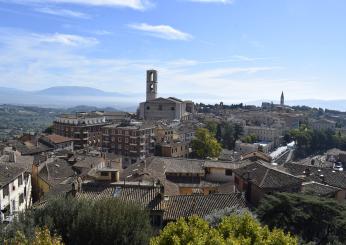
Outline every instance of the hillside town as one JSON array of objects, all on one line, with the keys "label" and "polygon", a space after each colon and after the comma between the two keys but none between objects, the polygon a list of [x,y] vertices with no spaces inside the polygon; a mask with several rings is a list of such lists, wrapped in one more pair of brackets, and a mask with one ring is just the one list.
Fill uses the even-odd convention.
[{"label": "hillside town", "polygon": [[[104,198],[114,198],[127,202],[134,202],[139,204],[149,212],[152,226],[160,230],[170,222],[196,215],[204,217],[225,209],[242,210],[251,210],[257,207],[265,196],[283,192],[290,193],[304,193],[335,200],[340,203],[346,203],[346,146],[343,142],[346,132],[345,119],[337,113],[286,106],[283,92],[279,104],[263,102],[262,107],[235,105],[231,106],[195,104],[191,101],[184,101],[174,97],[164,98],[158,96],[159,78],[156,70],[148,70],[146,78],[146,101],[139,104],[137,113],[97,111],[60,115],[56,117],[51,126],[45,133],[27,134],[0,142],[0,185],[1,223],[12,223],[21,212],[43,206],[53,197],[67,197],[82,199],[98,200]],[[328,134],[338,137],[341,143],[330,142],[324,147],[320,147],[313,151],[304,151],[304,140],[300,130],[324,133],[324,140],[328,140]],[[315,136],[314,141],[320,140]]]},{"label": "hillside town", "polygon": [[[159,79],[157,70],[147,70],[146,75],[146,101],[139,103],[137,113],[104,110],[80,111],[67,114],[56,114],[46,129],[4,137],[0,145],[0,204],[1,208],[0,223],[6,228],[16,223],[21,214],[34,210],[42,210],[57,198],[79,202],[114,199],[126,204],[136,204],[148,213],[151,227],[157,234],[170,223],[195,217],[213,218],[224,213],[230,214],[245,212],[258,214],[271,195],[274,199],[281,193],[322,198],[345,206],[346,200],[346,128],[346,115],[342,112],[305,107],[293,107],[286,105],[284,91],[280,97],[280,103],[263,102],[261,107],[239,104],[225,106],[223,102],[213,105],[200,104],[172,97],[164,98],[158,96]],[[265,210],[261,217],[265,221],[266,214],[276,212]],[[309,240],[317,238],[301,235],[301,239]]]}]

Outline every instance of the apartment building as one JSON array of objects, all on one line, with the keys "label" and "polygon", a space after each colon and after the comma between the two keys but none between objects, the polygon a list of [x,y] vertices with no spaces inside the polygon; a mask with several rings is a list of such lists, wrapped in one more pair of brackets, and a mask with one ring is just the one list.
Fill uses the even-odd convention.
[{"label": "apartment building", "polygon": [[123,164],[125,167],[140,160],[144,159],[149,156],[153,154],[155,149],[155,143],[154,130],[155,126],[149,124],[137,123],[129,123],[128,125],[120,124],[116,124],[108,125],[102,128],[102,145],[103,151],[117,154],[123,156]]},{"label": "apartment building", "polygon": [[62,115],[56,118],[53,124],[53,132],[58,135],[74,139],[74,148],[79,149],[90,146],[102,147],[102,127],[109,124],[106,120],[105,116],[94,113],[77,113],[73,115]]}]

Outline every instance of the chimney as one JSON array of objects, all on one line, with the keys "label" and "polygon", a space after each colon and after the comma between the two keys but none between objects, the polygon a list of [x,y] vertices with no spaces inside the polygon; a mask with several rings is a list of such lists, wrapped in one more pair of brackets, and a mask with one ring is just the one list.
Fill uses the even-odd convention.
[{"label": "chimney", "polygon": [[16,163],[16,156],[15,152],[11,151],[9,154],[9,162]]}]

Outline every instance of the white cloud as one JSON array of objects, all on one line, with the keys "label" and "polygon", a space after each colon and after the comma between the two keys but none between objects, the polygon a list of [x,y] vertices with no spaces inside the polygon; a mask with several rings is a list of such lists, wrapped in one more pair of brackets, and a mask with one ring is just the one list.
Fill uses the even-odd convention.
[{"label": "white cloud", "polygon": [[[14,0],[11,2],[22,4],[28,4],[32,3],[43,4],[72,4],[85,5],[96,6],[115,7],[124,7],[131,8],[137,10],[143,10],[153,6],[152,2],[149,0]],[[0,0],[3,1],[5,0]]]},{"label": "white cloud", "polygon": [[226,4],[230,4],[234,2],[233,0],[185,0],[188,1],[193,2],[208,3],[219,3]]},{"label": "white cloud", "polygon": [[[193,99],[197,102],[216,102],[222,100],[226,103],[232,100],[236,102],[278,97],[283,89],[287,92],[291,99],[307,97],[313,97],[317,94],[323,94],[327,99],[329,90],[322,86],[318,79],[296,78],[292,79],[288,77],[281,78],[277,73],[283,69],[277,66],[252,64],[247,67],[248,63],[225,58],[207,61],[187,59],[166,60],[156,59],[151,60],[145,59],[96,58],[83,53],[84,49],[90,51],[93,47],[87,46],[98,41],[86,37],[63,34],[39,34],[0,28],[0,86],[7,87],[14,87],[29,90],[36,90],[54,86],[65,86],[69,85],[94,87],[108,91],[115,91],[123,93],[139,93],[144,99],[145,95],[145,69],[154,69],[159,70],[159,96],[176,96],[185,99]],[[329,91],[333,96],[337,96],[337,91]],[[140,101],[130,101],[135,104]],[[340,94],[344,90],[340,89]]]},{"label": "white cloud", "polygon": [[91,33],[96,35],[103,36],[112,35],[113,33],[109,31],[105,30],[96,30],[94,31],[88,31]]},{"label": "white cloud", "polygon": [[40,8],[36,8],[35,11],[38,12],[42,13],[47,14],[58,16],[67,17],[80,18],[85,19],[89,19],[90,17],[89,15],[84,13],[67,9],[53,8],[44,7]]},{"label": "white cloud", "polygon": [[79,45],[85,46],[89,46],[94,45],[98,43],[98,40],[94,38],[68,34],[54,33],[56,34],[33,34],[33,36],[38,42],[43,43],[56,43],[65,45],[70,46],[81,46]]},{"label": "white cloud", "polygon": [[144,23],[141,23],[137,24],[130,24],[129,27],[133,29],[142,31],[152,36],[164,39],[171,40],[185,40],[183,41],[191,40],[193,37],[189,34],[173,28],[173,27],[166,25],[151,25]]}]

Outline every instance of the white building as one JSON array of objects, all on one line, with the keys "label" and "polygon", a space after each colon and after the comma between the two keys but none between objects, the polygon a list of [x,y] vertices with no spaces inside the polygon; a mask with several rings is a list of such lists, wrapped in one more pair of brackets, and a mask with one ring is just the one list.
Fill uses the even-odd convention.
[{"label": "white building", "polygon": [[25,171],[25,169],[17,167],[12,164],[0,164],[0,206],[1,210],[0,214],[0,222],[12,221],[15,214],[23,211],[30,207],[32,203],[31,194],[31,175]]}]

